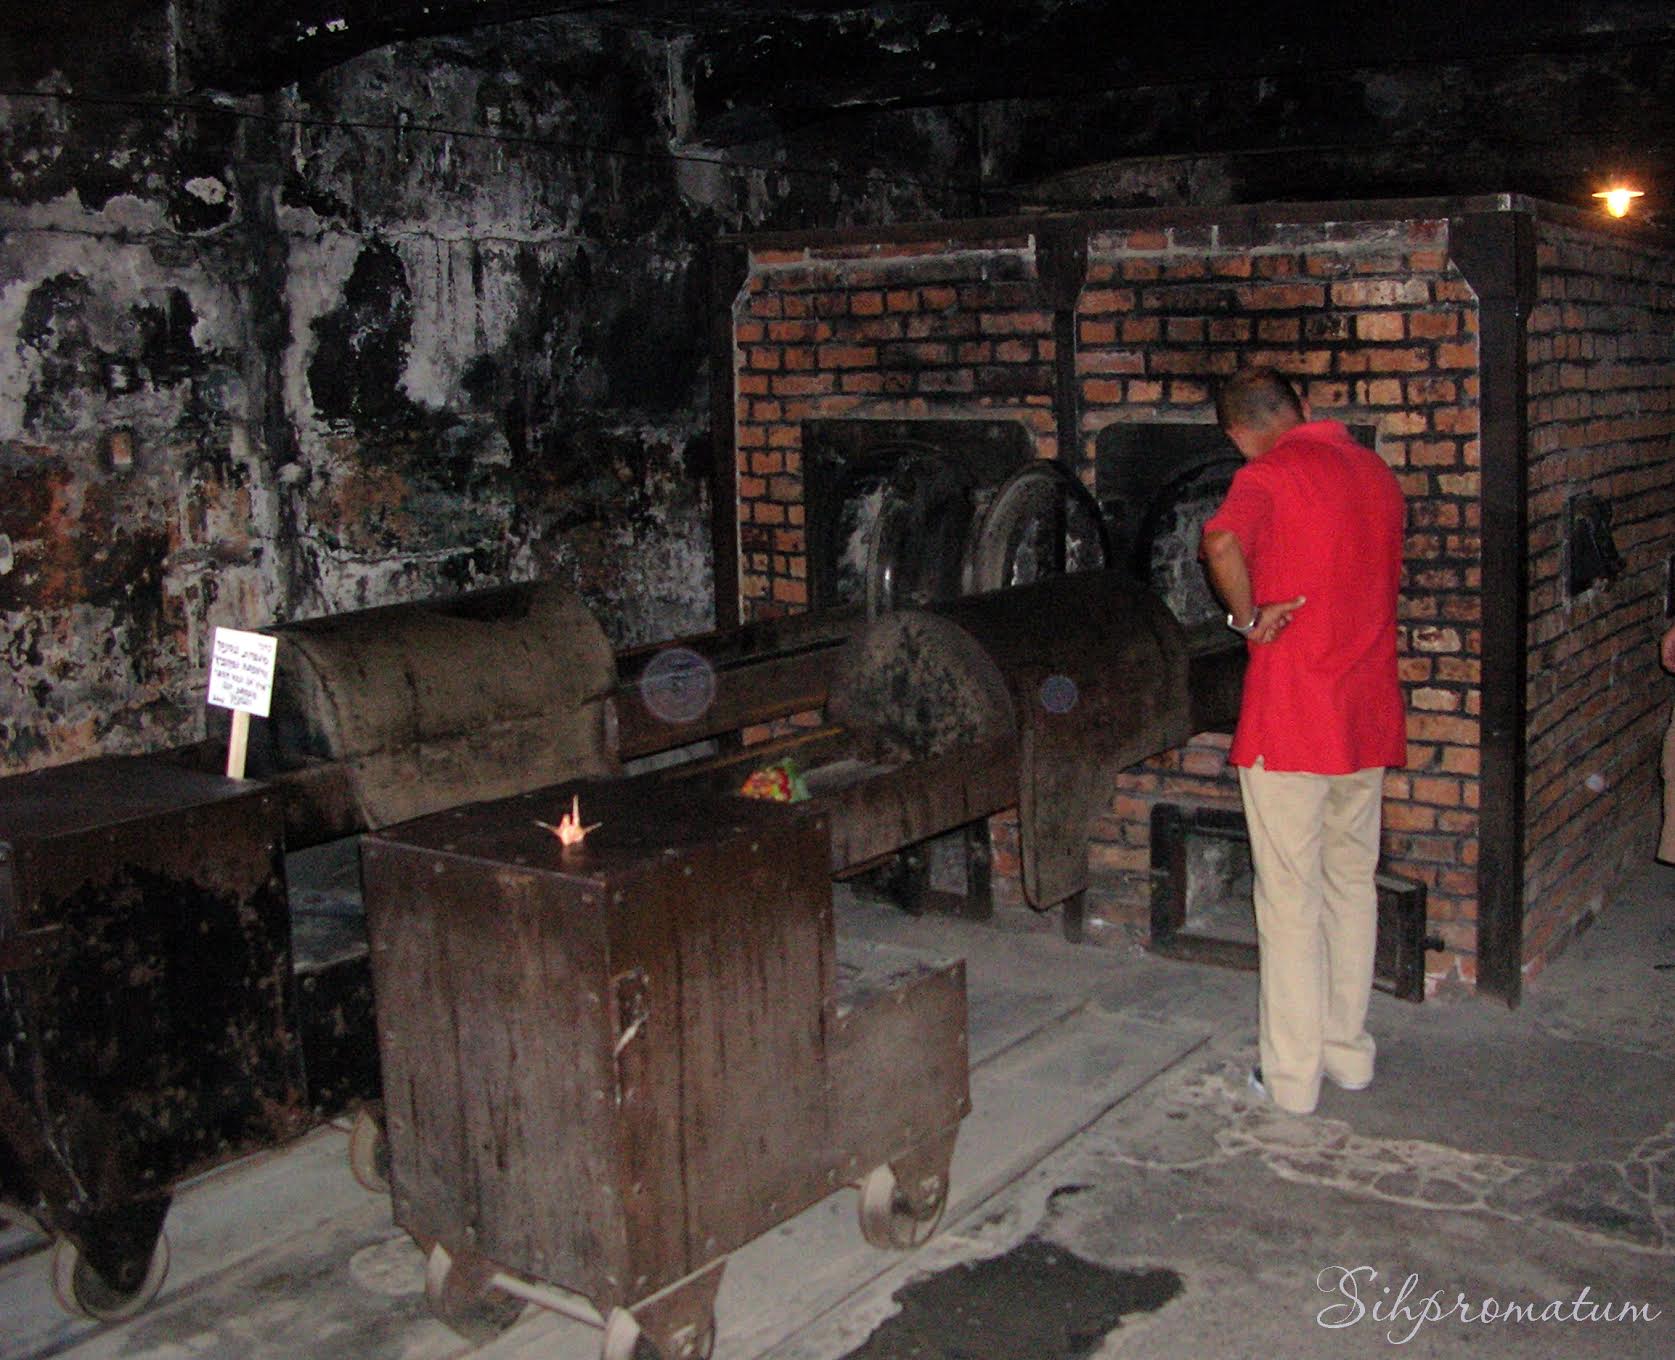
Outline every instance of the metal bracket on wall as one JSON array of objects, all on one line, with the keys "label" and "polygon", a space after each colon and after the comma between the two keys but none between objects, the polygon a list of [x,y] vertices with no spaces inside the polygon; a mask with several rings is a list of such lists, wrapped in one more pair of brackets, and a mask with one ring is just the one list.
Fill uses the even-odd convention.
[{"label": "metal bracket on wall", "polygon": [[1572,498],[1568,505],[1566,537],[1567,579],[1569,596],[1577,596],[1601,581],[1612,582],[1626,569],[1626,563],[1615,545],[1612,529],[1612,510],[1609,503],[1593,495],[1583,494]]}]

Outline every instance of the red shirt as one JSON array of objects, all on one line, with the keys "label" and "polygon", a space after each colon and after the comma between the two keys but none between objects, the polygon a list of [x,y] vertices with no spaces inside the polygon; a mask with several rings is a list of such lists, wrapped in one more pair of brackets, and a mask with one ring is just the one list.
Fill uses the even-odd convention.
[{"label": "red shirt", "polygon": [[1396,608],[1403,554],[1404,500],[1396,478],[1376,454],[1356,443],[1338,421],[1314,421],[1289,429],[1270,449],[1240,467],[1225,500],[1204,528],[1232,531],[1243,551],[1257,604],[1307,597],[1273,643],[1249,645],[1240,715],[1229,758],[1234,766],[1251,766],[1260,756],[1268,770],[1337,774],[1406,763],[1405,714],[1396,665]]}]

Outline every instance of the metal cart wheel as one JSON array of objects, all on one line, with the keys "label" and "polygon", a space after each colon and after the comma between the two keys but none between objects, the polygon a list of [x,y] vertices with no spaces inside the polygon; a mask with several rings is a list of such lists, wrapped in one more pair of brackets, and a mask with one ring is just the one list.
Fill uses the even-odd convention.
[{"label": "metal cart wheel", "polygon": [[947,1204],[948,1180],[946,1173],[923,1177],[920,1181],[921,1198],[917,1205],[904,1193],[892,1168],[886,1163],[874,1168],[860,1184],[859,1219],[863,1237],[871,1245],[885,1249],[904,1250],[919,1247],[932,1236],[939,1225]]},{"label": "metal cart wheel", "polygon": [[66,1237],[59,1237],[55,1243],[51,1263],[53,1292],[60,1306],[68,1313],[102,1322],[118,1322],[134,1317],[144,1310],[156,1296],[167,1274],[171,1257],[169,1242],[165,1233],[159,1232],[142,1273],[137,1260],[123,1274],[139,1278],[128,1288],[106,1282],[89,1264],[78,1247]]},{"label": "metal cart wheel", "polygon": [[389,1194],[389,1150],[384,1128],[381,1109],[374,1105],[363,1105],[357,1112],[349,1137],[348,1155],[350,1170],[357,1183],[367,1190],[379,1194]]},{"label": "metal cart wheel", "polygon": [[483,1345],[496,1338],[512,1326],[523,1312],[526,1301],[495,1288],[490,1282],[495,1270],[485,1261],[469,1256],[457,1261],[442,1244],[436,1243],[427,1256],[425,1282],[426,1299],[434,1315],[447,1326],[468,1341]]}]

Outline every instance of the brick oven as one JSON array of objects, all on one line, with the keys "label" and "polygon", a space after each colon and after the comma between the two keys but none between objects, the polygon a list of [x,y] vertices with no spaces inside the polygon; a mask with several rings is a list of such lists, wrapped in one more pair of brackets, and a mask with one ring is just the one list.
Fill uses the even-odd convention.
[{"label": "brick oven", "polygon": [[[970,464],[973,483],[990,486],[1016,460],[1056,460],[1091,493],[1112,558],[1154,582],[1188,623],[1215,613],[1189,556],[1197,528],[1235,466],[1209,410],[1213,380],[1248,362],[1292,373],[1319,414],[1342,418],[1394,468],[1408,497],[1408,542],[1398,650],[1408,706],[1408,763],[1386,779],[1384,867],[1425,887],[1433,948],[1425,964],[1429,985],[1464,984],[1515,1003],[1522,983],[1589,922],[1625,857],[1651,854],[1658,740],[1669,694],[1654,653],[1670,595],[1675,495],[1675,242],[1657,233],[1511,195],[1468,199],[1067,214],[731,239],[716,258],[714,533],[719,622],[765,617],[832,602],[814,547],[849,530],[811,520],[832,450],[920,442]],[[1225,734],[1207,733],[1118,777],[1097,830],[1090,915],[1126,927],[1146,921],[1154,877],[1152,817],[1158,807],[1218,813],[1238,807]]]}]

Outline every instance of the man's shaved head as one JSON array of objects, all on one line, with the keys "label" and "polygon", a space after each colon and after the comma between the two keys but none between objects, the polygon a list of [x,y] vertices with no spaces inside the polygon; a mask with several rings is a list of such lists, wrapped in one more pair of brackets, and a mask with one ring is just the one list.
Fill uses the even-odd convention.
[{"label": "man's shaved head", "polygon": [[1216,408],[1218,423],[1225,432],[1237,428],[1257,431],[1266,430],[1277,423],[1284,428],[1308,418],[1303,403],[1290,381],[1270,368],[1247,368],[1236,373],[1224,382],[1217,393]]}]

